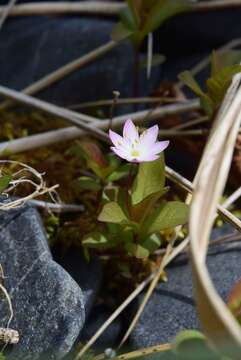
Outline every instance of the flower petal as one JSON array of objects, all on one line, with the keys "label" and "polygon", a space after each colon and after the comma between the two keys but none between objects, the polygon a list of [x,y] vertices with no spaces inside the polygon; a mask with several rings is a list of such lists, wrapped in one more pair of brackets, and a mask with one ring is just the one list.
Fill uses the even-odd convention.
[{"label": "flower petal", "polygon": [[112,142],[115,146],[115,147],[119,148],[124,145],[123,141],[125,140],[118,134],[111,130],[109,130],[109,136]]},{"label": "flower petal", "polygon": [[159,155],[153,154],[147,153],[149,154],[145,154],[141,155],[138,159],[138,162],[150,162],[158,159],[159,157]]},{"label": "flower petal", "polygon": [[140,137],[140,145],[147,146],[149,146],[156,142],[158,134],[159,129],[158,125],[155,125],[150,128],[144,131]]},{"label": "flower petal", "polygon": [[139,141],[139,136],[138,131],[136,127],[132,121],[133,120],[129,119],[125,122],[123,130],[123,137],[133,143],[135,141]]},{"label": "flower petal", "polygon": [[170,142],[171,141],[162,141],[158,142],[154,144],[150,147],[148,152],[150,153],[148,154],[158,154],[165,150],[168,146]]},{"label": "flower petal", "polygon": [[127,151],[124,150],[126,149],[121,148],[111,147],[111,150],[117,155],[121,158],[127,160],[127,161],[131,161],[131,157]]}]

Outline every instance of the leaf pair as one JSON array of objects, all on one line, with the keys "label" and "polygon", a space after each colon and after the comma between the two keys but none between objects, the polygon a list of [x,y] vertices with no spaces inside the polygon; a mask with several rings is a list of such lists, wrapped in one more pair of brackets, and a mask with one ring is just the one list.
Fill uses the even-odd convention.
[{"label": "leaf pair", "polygon": [[120,15],[121,20],[113,30],[112,35],[113,40],[118,41],[122,40],[125,38],[129,37],[134,44],[138,47],[142,42],[147,35],[155,30],[166,21],[170,18],[178,14],[191,10],[192,7],[189,0],[127,0],[128,7],[123,10]]},{"label": "leaf pair", "polygon": [[194,78],[190,71],[184,71],[179,75],[179,79],[186,85],[200,98],[201,104],[204,110],[209,117],[213,116],[215,112],[221,104],[223,100],[227,90],[231,83],[233,76],[241,71],[241,65],[236,65],[231,62],[235,61],[240,60],[241,56],[240,51],[237,52],[233,51],[229,55],[225,54],[221,54],[217,55],[214,51],[211,60],[211,74],[206,83],[207,90],[205,93]]},{"label": "leaf pair", "polygon": [[160,246],[161,242],[160,231],[167,229],[177,227],[175,226],[187,223],[188,213],[188,206],[182,202],[176,201],[167,202],[163,200],[160,202],[160,198],[169,190],[165,186],[165,168],[163,153],[157,161],[141,163],[139,169],[130,192],[119,191],[119,196],[117,201],[107,202],[103,207],[98,219],[99,221],[108,223],[117,224],[123,228],[127,228],[133,232],[133,236],[131,240],[135,238],[135,242],[129,241],[126,247],[128,253],[140,257],[146,257]]}]

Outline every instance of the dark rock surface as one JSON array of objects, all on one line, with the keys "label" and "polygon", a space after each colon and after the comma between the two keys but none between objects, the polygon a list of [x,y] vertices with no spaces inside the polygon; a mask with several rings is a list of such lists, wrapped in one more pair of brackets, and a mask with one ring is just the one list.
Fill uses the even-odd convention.
[{"label": "dark rock surface", "polygon": [[[13,89],[21,89],[71,61],[110,41],[110,34],[114,24],[111,20],[81,17],[42,17],[12,18],[7,21],[0,34],[0,83]],[[129,43],[125,42],[94,62],[76,71],[37,95],[43,99],[63,105],[69,105],[83,101],[87,101],[113,97],[113,90],[119,90],[122,97],[132,95],[133,63],[133,48]],[[151,81],[147,81],[144,68],[142,72],[141,85],[142,93],[147,95],[154,82],[156,86],[160,78],[154,70]]]},{"label": "dark rock surface", "polygon": [[[14,314],[14,318],[10,326],[20,332],[20,342],[10,350],[10,359],[37,359],[40,355],[45,356],[49,359],[61,359],[72,347],[83,325],[85,318],[84,302],[81,290],[77,284],[64,269],[53,260],[49,249],[39,215],[35,209],[25,205],[20,209],[0,214],[0,262],[4,270],[5,277],[4,284],[12,299]],[[0,327],[6,327],[9,313],[6,303],[1,297],[0,308],[1,316]]]},{"label": "dark rock surface", "polygon": [[92,258],[89,262],[74,249],[69,249],[66,253],[64,252],[61,253],[58,249],[55,249],[53,253],[54,258],[73,278],[81,288],[83,295],[86,317],[88,317],[91,308],[96,298],[98,292],[101,286],[102,278],[102,269],[100,261],[96,258]]},{"label": "dark rock surface", "polygon": [[[109,317],[113,313],[113,309],[109,309],[105,304],[99,304],[94,307],[81,333],[80,340],[83,343],[89,340],[103,324]],[[126,327],[125,321],[122,315],[120,315],[106,330],[96,342],[94,345],[94,349],[98,350],[99,352],[103,351],[107,348],[115,348],[120,340],[124,330]]]},{"label": "dark rock surface", "polygon": [[[199,324],[196,313],[193,293],[191,268],[185,255],[181,255],[172,266],[167,269],[168,279],[168,283],[161,283],[153,294],[143,313],[139,322],[133,331],[130,340],[134,348],[140,348],[159,344],[171,341],[179,331],[187,329],[195,329],[199,328]],[[241,267],[240,263],[241,249],[241,245],[239,241],[234,243],[230,243],[214,245],[210,248],[209,255],[207,261],[210,274],[217,290],[223,299],[226,300],[229,293],[234,284],[241,278]],[[222,236],[235,231],[226,225],[222,228],[214,231],[214,238]],[[139,299],[141,302],[142,296]]]}]

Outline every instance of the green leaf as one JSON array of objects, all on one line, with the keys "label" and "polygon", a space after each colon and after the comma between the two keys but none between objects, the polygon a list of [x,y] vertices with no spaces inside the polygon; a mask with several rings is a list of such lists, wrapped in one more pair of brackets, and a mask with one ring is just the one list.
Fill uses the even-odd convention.
[{"label": "green leaf", "polygon": [[241,325],[241,278],[235,285],[231,291],[229,295],[229,296],[227,304],[229,308],[232,312],[239,322]]},{"label": "green leaf", "polygon": [[125,222],[123,223],[128,223],[128,219],[125,214],[124,212],[118,204],[119,203],[114,202],[110,202],[106,204],[105,204],[98,218],[99,221],[103,222],[107,222],[119,224]]},{"label": "green leaf", "polygon": [[149,13],[146,18],[145,21],[143,28],[141,31],[141,37],[142,39],[149,33],[154,31],[155,30],[168,19],[178,14],[189,11],[193,8],[192,7],[189,1],[185,0],[157,0],[152,7],[149,12]]},{"label": "green leaf", "polygon": [[197,82],[192,75],[190,71],[185,71],[181,73],[178,76],[181,81],[187,86],[200,98],[202,106],[208,116],[212,116],[213,112],[213,108],[214,106],[212,100],[207,94],[205,94]]},{"label": "green leaf", "polygon": [[226,67],[224,68],[215,75],[207,80],[208,95],[212,100],[216,107],[217,106],[222,102],[227,90],[231,83],[232,79],[234,75],[241,72],[241,65],[231,65],[233,66]]},{"label": "green leaf", "polygon": [[98,180],[99,179],[94,179],[90,177],[85,176],[81,176],[83,177],[78,178],[78,184],[82,189],[86,190],[99,191],[101,189],[101,185]]},{"label": "green leaf", "polygon": [[152,234],[146,238],[142,243],[141,241],[141,246],[148,250],[150,254],[157,250],[160,247],[161,243],[161,237],[157,234]]},{"label": "green leaf", "polygon": [[153,207],[158,200],[165,194],[169,191],[169,187],[164,187],[162,190],[152,194],[147,197],[142,201],[136,205],[132,206],[131,211],[131,219],[140,224],[141,224],[150,213],[152,211]]},{"label": "green leaf", "polygon": [[10,175],[3,175],[0,179],[0,193],[1,193],[8,188],[9,185],[12,179],[12,176]]},{"label": "green leaf", "polygon": [[116,42],[119,42],[133,35],[133,30],[131,30],[124,24],[120,22],[116,24],[112,30],[111,35],[111,39]]},{"label": "green leaf", "polygon": [[206,96],[206,95],[201,88],[195,79],[190,71],[186,70],[179,74],[178,77],[183,83],[184,84],[190,88],[197,96],[202,97]]},{"label": "green leaf", "polygon": [[139,166],[138,172],[133,185],[131,197],[132,197],[132,205],[136,205],[142,201],[147,197],[152,194],[163,190],[165,182],[165,169],[164,156],[165,155],[161,154],[160,158],[155,161],[149,162],[142,162]]},{"label": "green leaf", "polygon": [[125,246],[125,248],[129,255],[134,256],[137,258],[147,258],[150,254],[148,250],[149,249],[144,248],[142,245],[138,244],[131,243],[127,243]]},{"label": "green leaf", "polygon": [[193,360],[195,356],[195,360],[201,360],[205,359],[214,360],[221,360],[220,355],[212,350],[209,346],[206,338],[201,332],[194,330],[185,330],[178,334],[175,339],[173,346],[173,352],[177,357],[178,359]]},{"label": "green leaf", "polygon": [[217,52],[213,51],[212,53],[211,60],[211,77],[215,76],[218,72],[220,72],[223,68],[231,66],[237,64],[239,64],[241,60],[241,51],[236,49],[232,49],[224,52]]},{"label": "green leaf", "polygon": [[158,209],[154,210],[153,214],[148,217],[147,221],[143,225],[143,232],[150,234],[158,232],[166,229],[173,228],[179,225],[185,224],[188,220],[189,208],[186,204],[178,201],[171,201],[169,202],[164,202]]},{"label": "green leaf", "polygon": [[103,234],[98,232],[94,232],[89,234],[83,239],[82,244],[85,246],[91,248],[103,247],[107,247],[109,242],[107,237]]},{"label": "green leaf", "polygon": [[112,174],[108,176],[108,181],[112,182],[115,181],[119,180],[124,177],[127,176],[131,168],[131,164],[127,164],[120,166],[116,171],[112,172]]},{"label": "green leaf", "polygon": [[140,14],[142,0],[127,0],[128,6],[131,12],[133,19],[135,23],[135,26],[138,27],[140,23],[140,18],[139,14]]}]

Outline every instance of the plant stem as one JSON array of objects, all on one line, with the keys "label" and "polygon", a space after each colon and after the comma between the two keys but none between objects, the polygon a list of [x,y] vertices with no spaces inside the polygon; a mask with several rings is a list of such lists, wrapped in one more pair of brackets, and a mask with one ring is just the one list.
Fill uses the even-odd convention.
[{"label": "plant stem", "polygon": [[[133,97],[136,98],[139,96],[140,86],[140,54],[139,47],[138,47],[134,49],[134,55],[133,74]],[[134,112],[138,110],[138,105],[136,104],[134,104],[133,109]]]}]

